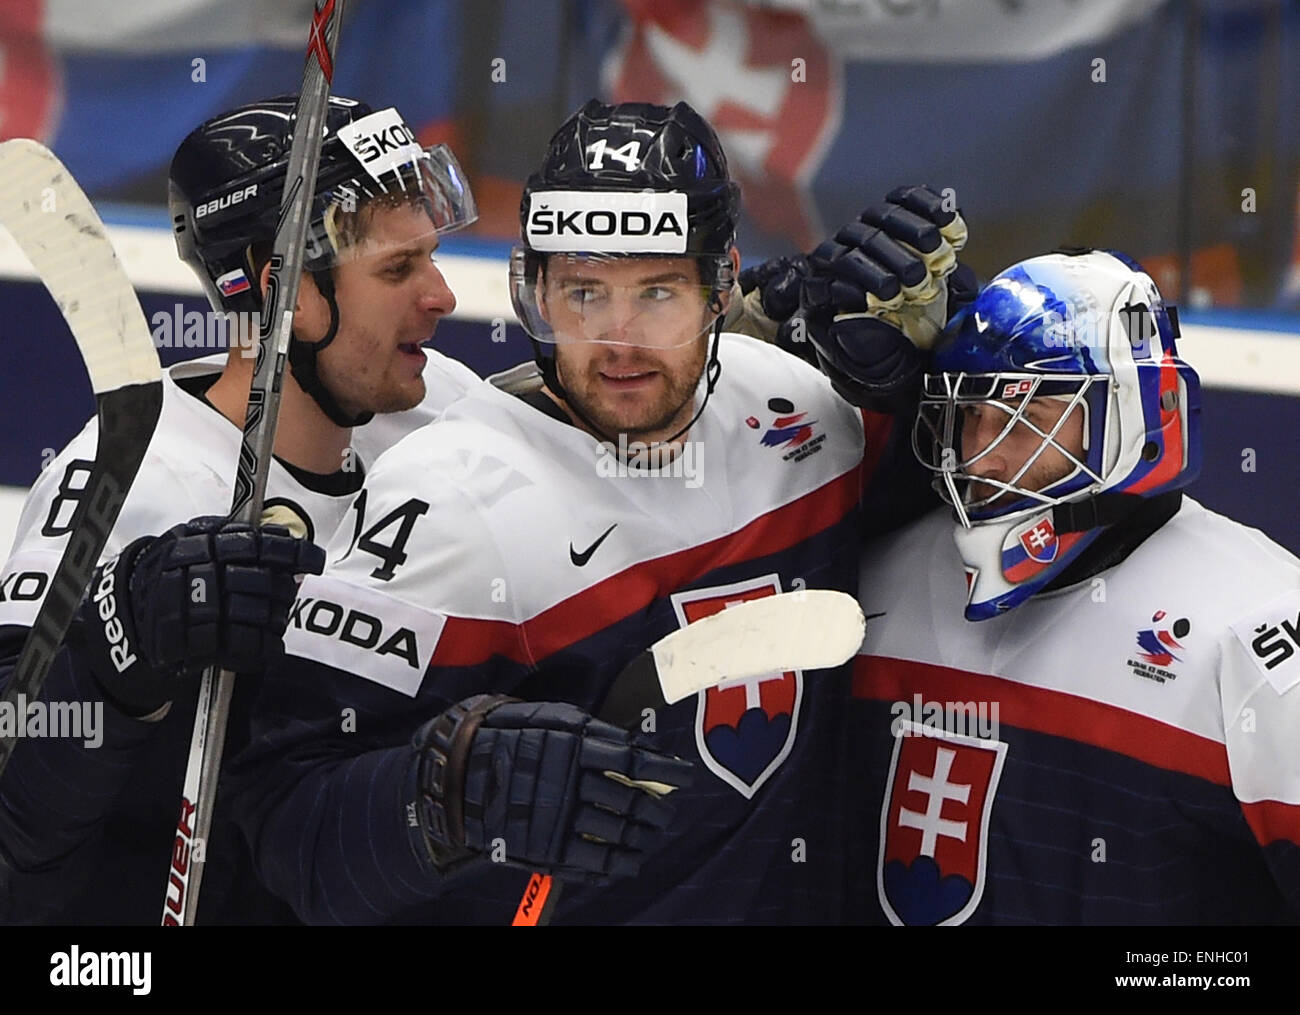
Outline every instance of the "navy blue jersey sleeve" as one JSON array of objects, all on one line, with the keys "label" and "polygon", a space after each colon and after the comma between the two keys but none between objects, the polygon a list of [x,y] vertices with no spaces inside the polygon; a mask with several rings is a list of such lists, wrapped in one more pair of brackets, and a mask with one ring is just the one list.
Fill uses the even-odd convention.
[{"label": "navy blue jersey sleeve", "polygon": [[[125,715],[104,701],[93,678],[75,653],[65,647],[58,652],[42,690],[40,707],[27,702],[28,721],[43,709],[42,735],[32,736],[35,725],[15,715],[4,717],[23,733],[0,781],[0,921],[30,923],[48,918],[84,886],[101,828],[156,727]],[[6,686],[16,664],[28,629],[11,626],[0,628],[0,687]],[[76,708],[81,722],[57,726],[53,719],[56,707],[66,717]],[[48,734],[75,729],[79,736]]]},{"label": "navy blue jersey sleeve", "polygon": [[[488,861],[469,861],[451,874],[440,874],[426,857],[418,829],[408,815],[407,803],[416,799],[418,751],[410,744],[417,728],[455,700],[422,693],[417,700],[317,661],[290,655],[282,667],[262,681],[248,745],[232,760],[222,793],[230,792],[231,811],[246,833],[260,879],[308,924],[372,924],[400,921],[404,911],[423,908],[482,869]],[[498,682],[486,671],[472,675],[478,689]]]}]

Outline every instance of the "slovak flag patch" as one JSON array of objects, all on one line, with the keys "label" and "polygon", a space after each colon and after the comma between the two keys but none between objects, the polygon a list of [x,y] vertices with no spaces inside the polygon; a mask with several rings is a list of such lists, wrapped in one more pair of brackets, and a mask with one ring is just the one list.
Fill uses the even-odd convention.
[{"label": "slovak flag patch", "polygon": [[1066,553],[1081,539],[1084,533],[1074,532],[1057,535],[1049,513],[1040,517],[1017,534],[1009,534],[1001,554],[1003,575],[1008,582],[1017,583],[1030,580],[1054,562],[1061,554]]},{"label": "slovak flag patch", "polygon": [[957,925],[967,920],[980,903],[985,886],[990,815],[1008,745],[1001,741],[964,736],[904,721],[898,724],[888,784],[882,807],[880,849],[877,871],[878,896],[884,912],[893,925]]},{"label": "slovak flag patch", "polygon": [[222,275],[215,280],[215,284],[223,296],[232,296],[250,290],[251,285],[245,273],[238,268]]},{"label": "slovak flag patch", "polygon": [[1059,542],[1050,518],[1042,518],[1028,529],[1020,534],[1020,541],[1029,557],[1040,563],[1049,563],[1056,558]]}]

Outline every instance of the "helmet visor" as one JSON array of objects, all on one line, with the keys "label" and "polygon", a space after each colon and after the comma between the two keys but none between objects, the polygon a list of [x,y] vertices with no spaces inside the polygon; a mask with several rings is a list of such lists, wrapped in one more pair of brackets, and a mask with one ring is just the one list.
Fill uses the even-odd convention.
[{"label": "helmet visor", "polygon": [[527,332],[538,341],[556,344],[587,342],[667,350],[691,345],[710,330],[723,312],[732,283],[732,265],[727,257],[658,256],[642,257],[601,254],[538,254],[517,246],[511,260],[511,295],[517,313]]},{"label": "helmet visor", "polygon": [[464,174],[451,150],[443,143],[424,150],[412,141],[365,164],[366,172],[337,183],[319,194],[322,206],[309,225],[305,254],[306,265],[314,271],[358,260],[376,258],[401,249],[437,246],[436,236],[466,227],[477,219],[476,203]]}]

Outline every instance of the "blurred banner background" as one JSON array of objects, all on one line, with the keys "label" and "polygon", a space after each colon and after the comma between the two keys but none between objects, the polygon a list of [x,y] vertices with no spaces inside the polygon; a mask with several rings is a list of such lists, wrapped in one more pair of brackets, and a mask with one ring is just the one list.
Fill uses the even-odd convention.
[{"label": "blurred banner background", "polygon": [[[967,259],[985,279],[1011,262],[1068,243],[1118,247],[1138,257],[1194,326],[1250,328],[1251,333],[1216,331],[1207,378],[1207,463],[1196,495],[1300,550],[1287,496],[1299,485],[1291,436],[1300,426],[1300,347],[1293,337],[1261,335],[1300,327],[1300,0],[577,0],[352,0],[342,36],[335,92],[398,108],[426,143],[449,141],[469,173],[482,213],[473,232],[448,244],[462,320],[439,329],[438,346],[484,373],[529,356],[505,299],[504,258],[517,232],[520,188],[555,127],[587,98],[668,102],[685,98],[716,125],[745,191],[740,243],[747,262],[811,245],[899,182],[952,187],[973,231]],[[300,0],[0,0],[0,137],[36,136],[57,151],[129,247],[146,310],[205,307],[170,248],[165,208],[166,168],[177,143],[200,121],[238,103],[298,88],[311,2]],[[44,341],[60,331],[59,316],[22,264],[0,261],[0,484],[26,486],[41,466],[41,450],[62,446],[93,406],[70,343]],[[165,363],[202,351],[162,349]]]}]

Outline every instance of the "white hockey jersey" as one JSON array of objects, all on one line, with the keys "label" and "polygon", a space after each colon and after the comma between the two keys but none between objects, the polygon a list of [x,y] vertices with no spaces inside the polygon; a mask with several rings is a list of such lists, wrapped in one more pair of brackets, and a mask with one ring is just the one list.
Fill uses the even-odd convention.
[{"label": "white hockey jersey", "polygon": [[869,621],[855,668],[852,725],[852,847],[861,875],[850,888],[858,917],[902,924],[1009,923],[1264,923],[1300,918],[1300,561],[1264,537],[1185,498],[1178,512],[1119,564],[1067,589],[1036,596],[1001,617],[975,623],[963,619],[966,589],[949,510],[940,510],[868,550],[862,564],[860,600]]}]

